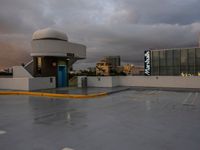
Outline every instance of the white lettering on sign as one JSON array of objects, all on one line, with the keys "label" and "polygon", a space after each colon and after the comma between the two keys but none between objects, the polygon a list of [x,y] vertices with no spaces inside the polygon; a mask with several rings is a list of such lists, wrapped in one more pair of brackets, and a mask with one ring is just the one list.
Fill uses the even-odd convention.
[{"label": "white lettering on sign", "polygon": [[145,75],[150,76],[151,74],[151,70],[150,57],[150,51],[145,51],[145,57],[144,55],[145,59],[144,61],[145,67],[144,65],[145,71],[144,69]]}]

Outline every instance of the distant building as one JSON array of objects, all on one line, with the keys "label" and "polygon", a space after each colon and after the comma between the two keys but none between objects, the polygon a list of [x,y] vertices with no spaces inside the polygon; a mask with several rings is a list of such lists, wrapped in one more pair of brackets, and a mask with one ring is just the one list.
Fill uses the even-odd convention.
[{"label": "distant building", "polygon": [[100,75],[109,76],[111,71],[111,65],[106,62],[103,60],[102,59],[100,63],[99,61],[96,65],[96,75]]},{"label": "distant building", "polygon": [[101,60],[96,65],[96,75],[103,75],[105,76],[114,75],[118,72],[120,68],[119,68],[121,63],[120,56],[108,56],[106,57]]},{"label": "distant building", "polygon": [[132,75],[134,67],[134,65],[132,64],[127,64],[123,66],[123,72],[127,75]]},{"label": "distant building", "polygon": [[96,72],[96,67],[89,67],[88,70],[90,72]]},{"label": "distant building", "polygon": [[175,49],[167,49],[155,50],[151,50],[145,51],[145,55],[144,66],[145,75],[159,76],[199,76],[200,74],[200,48],[179,48]]},{"label": "distant building", "polygon": [[13,72],[12,68],[6,68],[2,70],[4,71],[2,72],[11,73]]},{"label": "distant building", "polygon": [[139,66],[135,66],[132,64],[127,64],[123,66],[123,72],[127,75],[144,75],[144,67]]},{"label": "distant building", "polygon": [[117,66],[116,69],[117,74],[120,75],[122,72],[123,74],[123,66]]},{"label": "distant building", "polygon": [[134,66],[133,70],[132,75],[144,75],[144,67],[142,66]]},{"label": "distant building", "polygon": [[121,65],[121,61],[120,56],[108,56],[104,58],[105,62],[106,62],[111,65],[112,68],[116,68],[116,67]]}]

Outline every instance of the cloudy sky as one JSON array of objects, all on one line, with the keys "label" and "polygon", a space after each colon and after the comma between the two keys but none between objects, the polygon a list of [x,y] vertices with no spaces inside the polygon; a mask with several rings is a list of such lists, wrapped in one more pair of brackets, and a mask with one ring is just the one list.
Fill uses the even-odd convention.
[{"label": "cloudy sky", "polygon": [[159,48],[194,47],[198,45],[198,38],[200,31],[200,0],[0,0],[0,67],[7,67],[29,61],[30,58],[29,53],[31,48],[30,43],[32,34],[35,30],[50,27],[66,32],[70,41],[79,42],[87,46],[87,60],[77,62],[76,67],[83,66],[91,66],[102,57],[108,55],[121,55],[122,61],[126,63],[143,64],[143,50],[150,48]]}]

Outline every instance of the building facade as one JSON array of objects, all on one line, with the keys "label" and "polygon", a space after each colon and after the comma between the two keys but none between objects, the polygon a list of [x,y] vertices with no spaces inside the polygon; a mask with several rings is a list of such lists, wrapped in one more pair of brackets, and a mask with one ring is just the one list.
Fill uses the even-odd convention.
[{"label": "building facade", "polygon": [[111,67],[110,64],[106,63],[108,62],[100,61],[102,62],[98,62],[96,65],[96,75],[109,76],[111,71]]},{"label": "building facade", "polygon": [[104,58],[105,62],[106,62],[111,65],[111,67],[115,68],[121,65],[121,61],[120,56],[108,56]]},{"label": "building facade", "polygon": [[132,75],[133,74],[134,66],[133,64],[125,64],[123,67],[123,72],[127,75]]},{"label": "building facade", "polygon": [[106,57],[101,60],[99,61],[101,62],[96,63],[96,75],[100,75],[107,76],[116,74],[118,72],[121,62],[120,56],[108,56]]},{"label": "building facade", "polygon": [[155,50],[151,50],[145,51],[144,58],[144,69],[145,75],[160,76],[191,76],[199,76],[200,74],[200,48],[180,48],[178,49],[169,49]]},{"label": "building facade", "polygon": [[33,60],[27,65],[24,67],[35,77],[45,77],[54,76],[56,79],[56,83],[57,87],[63,87],[68,86],[69,76],[69,71],[71,70],[72,66],[77,60],[86,58],[86,46],[83,45],[78,43],[73,43],[69,41],[67,35],[64,33],[53,29],[47,28],[46,29],[42,29],[37,31],[33,33],[31,44],[32,45],[31,54]]},{"label": "building facade", "polygon": [[127,75],[144,75],[144,67],[142,66],[135,66],[132,64],[125,64],[123,67],[123,72]]}]

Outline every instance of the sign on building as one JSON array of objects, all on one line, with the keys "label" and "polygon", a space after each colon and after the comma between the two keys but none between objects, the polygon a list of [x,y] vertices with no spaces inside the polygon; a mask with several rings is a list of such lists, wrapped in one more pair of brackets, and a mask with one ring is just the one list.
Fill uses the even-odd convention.
[{"label": "sign on building", "polygon": [[150,50],[148,50],[144,52],[144,73],[146,76],[150,76],[151,74],[151,58],[150,54],[151,54]]}]

